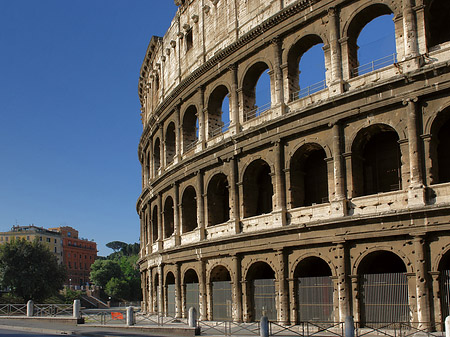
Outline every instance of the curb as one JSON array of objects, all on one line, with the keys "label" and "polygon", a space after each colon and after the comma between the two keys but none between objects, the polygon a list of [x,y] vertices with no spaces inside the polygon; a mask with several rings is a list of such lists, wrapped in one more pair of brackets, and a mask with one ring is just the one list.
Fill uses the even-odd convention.
[{"label": "curb", "polygon": [[29,327],[23,327],[19,326],[7,325],[0,324],[0,328],[7,330],[26,331],[32,332],[36,332],[48,334],[70,335],[74,335],[75,331],[68,330],[50,329],[43,328]]}]

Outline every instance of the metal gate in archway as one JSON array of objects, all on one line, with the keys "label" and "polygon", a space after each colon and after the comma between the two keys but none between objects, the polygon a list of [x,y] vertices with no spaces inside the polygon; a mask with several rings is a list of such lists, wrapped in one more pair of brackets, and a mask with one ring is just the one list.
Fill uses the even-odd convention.
[{"label": "metal gate in archway", "polygon": [[387,323],[396,322],[409,322],[410,320],[407,277],[405,273],[382,273],[378,274],[365,274],[361,275],[360,283],[361,301],[361,320],[363,324],[381,322]]},{"label": "metal gate in archway", "polygon": [[167,314],[172,317],[176,316],[175,315],[175,284],[168,284],[167,287]]},{"label": "metal gate in archway", "polygon": [[194,307],[197,311],[197,315],[199,315],[199,284],[197,283],[187,283],[185,286],[185,290],[186,290],[185,294],[186,298],[186,310],[188,311],[190,307]]},{"label": "metal gate in archway", "polygon": [[298,320],[302,322],[311,321],[320,321],[325,322],[334,320],[333,313],[333,284],[331,276],[321,276],[319,277],[302,277],[297,279],[297,304]]},{"label": "metal gate in archway", "polygon": [[228,321],[232,320],[232,287],[230,281],[213,281],[212,284],[212,302],[213,320],[220,321]]},{"label": "metal gate in archway", "polygon": [[254,320],[258,322],[263,315],[267,316],[269,320],[277,320],[276,302],[275,281],[274,279],[256,279],[252,281],[253,296],[254,312]]},{"label": "metal gate in archway", "polygon": [[449,311],[450,305],[450,270],[443,270],[440,274],[440,286],[441,300],[441,304],[442,316],[443,320],[450,315],[450,309]]}]

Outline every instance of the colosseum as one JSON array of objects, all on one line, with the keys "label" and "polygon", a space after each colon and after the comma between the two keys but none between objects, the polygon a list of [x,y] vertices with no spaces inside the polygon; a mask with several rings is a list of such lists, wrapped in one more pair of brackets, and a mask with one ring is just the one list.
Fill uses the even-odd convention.
[{"label": "colosseum", "polygon": [[[185,318],[190,307],[197,308],[200,320],[247,322],[258,321],[263,313],[272,321],[284,324],[312,321],[342,322],[349,315],[362,324],[373,322],[404,322],[438,325],[449,315],[450,279],[450,88],[450,4],[448,0],[175,0],[178,10],[164,37],[152,36],[141,68],[138,87],[143,131],[137,151],[142,168],[142,192],[137,201],[141,232],[140,272],[142,276],[143,312]],[[383,25],[393,42],[392,52],[365,64],[360,58],[360,35],[368,25],[384,17],[389,20]],[[302,62],[312,49],[319,50],[319,57],[312,58],[323,63],[322,81],[305,84],[303,74],[312,68]],[[382,48],[375,42],[368,56]],[[267,86],[259,85],[265,78]]]}]

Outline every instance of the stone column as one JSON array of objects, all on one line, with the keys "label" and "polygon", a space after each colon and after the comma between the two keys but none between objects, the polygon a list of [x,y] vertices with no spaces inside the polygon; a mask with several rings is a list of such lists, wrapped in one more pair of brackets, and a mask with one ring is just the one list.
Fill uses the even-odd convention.
[{"label": "stone column", "polygon": [[237,172],[237,168],[236,161],[235,157],[231,157],[228,164],[230,181],[229,188],[229,195],[230,215],[230,219],[234,224],[234,228],[236,234],[240,232],[240,223],[239,200],[239,196],[237,186],[237,179],[238,181]]},{"label": "stone column", "polygon": [[276,204],[273,210],[280,214],[280,222],[283,226],[287,224],[286,217],[286,199],[285,182],[283,173],[284,151],[284,147],[280,140],[274,143],[275,157],[274,159],[275,165],[275,188]]},{"label": "stone column", "polygon": [[347,188],[347,198],[351,199],[351,198],[355,197],[354,186],[353,182],[352,163],[352,154],[353,153],[349,152],[347,153],[343,153],[342,155],[344,159],[345,163],[345,169]]},{"label": "stone column", "polygon": [[148,160],[150,161],[149,164],[149,180],[151,180],[155,177],[154,166],[153,147],[153,137],[150,137],[149,146],[149,153]]},{"label": "stone column", "polygon": [[439,281],[440,277],[440,273],[441,272],[437,271],[435,272],[431,272],[429,273],[432,278],[432,296],[431,300],[432,300],[434,307],[434,320],[435,326],[439,326],[439,324],[445,320],[445,317],[442,317],[441,301],[440,294],[440,286]]},{"label": "stone column", "polygon": [[360,313],[359,292],[359,279],[358,275],[350,275],[351,281],[352,294],[353,304],[353,315],[354,321],[359,321],[361,320]]},{"label": "stone column", "polygon": [[282,59],[281,55],[282,53],[282,42],[280,37],[275,37],[272,41],[274,52],[274,76],[275,98],[276,100],[274,106],[281,106],[281,110],[280,113],[283,114],[285,113],[284,104],[284,94],[283,81],[281,65]]},{"label": "stone column", "polygon": [[232,266],[233,270],[232,275],[232,283],[233,287],[232,291],[233,300],[232,305],[233,303],[233,322],[242,322],[243,319],[242,314],[242,296],[243,294],[241,284],[241,261],[239,255],[232,255]]},{"label": "stone column", "polygon": [[152,253],[152,243],[153,245],[152,236],[152,229],[151,210],[151,202],[149,201],[147,205],[148,210],[147,227],[147,237],[148,249],[148,253]]},{"label": "stone column", "polygon": [[164,169],[165,165],[165,145],[164,132],[163,127],[164,127],[162,123],[159,123],[158,125],[160,136],[160,165],[161,173]]},{"label": "stone column", "polygon": [[430,185],[434,183],[434,175],[435,167],[433,167],[431,157],[432,159],[432,156],[431,151],[432,151],[431,147],[432,141],[431,134],[425,134],[420,136],[423,141],[424,146],[423,150],[424,150],[423,156],[425,164],[425,171],[423,175],[424,182],[426,185]]},{"label": "stone column", "polygon": [[207,303],[206,282],[206,264],[204,260],[203,259],[199,261],[199,268],[200,272],[199,279],[199,311],[200,311],[199,315],[199,319],[202,320],[207,320]]},{"label": "stone column", "polygon": [[147,309],[150,314],[154,313],[154,309],[153,305],[154,301],[153,296],[153,287],[152,276],[152,272],[151,268],[148,268],[148,272],[147,276],[148,280],[148,298],[147,303],[148,309]]},{"label": "stone column", "polygon": [[157,295],[159,304],[157,310],[157,311],[159,315],[163,315],[164,304],[163,287],[164,289],[163,276],[163,266],[160,264],[158,267],[158,276],[159,290]]},{"label": "stone column", "polygon": [[402,0],[403,21],[403,25],[404,33],[403,31],[404,43],[404,48],[405,52],[404,59],[408,59],[413,58],[419,55],[418,50],[417,31],[415,14],[413,8],[412,0]]},{"label": "stone column", "polygon": [[162,210],[162,197],[161,193],[158,193],[157,197],[158,209],[158,219],[157,217],[158,223],[158,231],[157,242],[158,250],[161,250],[162,248],[163,234],[163,225],[162,218],[163,214]]},{"label": "stone column", "polygon": [[182,154],[181,147],[181,132],[180,111],[181,107],[180,104],[176,105],[175,112],[175,119],[176,127],[175,125],[176,139],[175,149],[176,153],[175,158],[176,158],[176,162],[180,162],[181,160],[181,152]]},{"label": "stone column", "polygon": [[331,83],[328,83],[329,88],[331,94],[340,94],[344,91],[342,75],[342,66],[341,64],[342,60],[341,53],[339,41],[339,27],[338,29],[339,18],[337,9],[334,7],[328,8],[328,17],[329,19],[327,27],[329,32],[329,40],[331,59]]},{"label": "stone column", "polygon": [[206,141],[205,128],[204,101],[204,88],[205,87],[201,86],[198,88],[199,96],[200,96],[199,101],[198,119],[199,123],[199,138],[198,140],[201,144],[201,148],[204,149],[205,147]]},{"label": "stone column", "polygon": [[230,105],[230,117],[231,121],[230,126],[230,131],[232,135],[236,134],[240,131],[239,108],[238,85],[238,68],[237,64],[230,65],[231,76],[232,82],[231,82]]},{"label": "stone column", "polygon": [[343,159],[341,152],[341,128],[339,123],[334,123],[332,127],[333,142],[332,146],[333,156],[333,167],[334,193],[334,197],[331,201],[332,207],[332,214],[344,216],[347,215],[347,208],[345,196],[345,171],[343,168],[344,164]]},{"label": "stone column", "polygon": [[174,188],[174,227],[175,245],[180,245],[181,241],[180,236],[180,214],[179,209],[180,211],[179,198],[179,183],[175,181]]},{"label": "stone column", "polygon": [[289,298],[290,318],[290,324],[293,325],[297,323],[297,303],[295,293],[296,295],[295,284],[295,279],[293,279],[289,278],[288,280],[287,278],[289,290]]},{"label": "stone column", "polygon": [[212,300],[212,293],[213,291],[212,286],[213,288],[212,281],[211,283],[209,279],[206,283],[206,300],[207,310],[206,319],[210,321],[213,319]]},{"label": "stone column", "polygon": [[175,317],[177,318],[181,318],[182,316],[182,300],[181,285],[181,281],[180,264],[176,262],[175,267]]},{"label": "stone column", "polygon": [[250,322],[249,303],[249,299],[248,282],[244,280],[241,281],[242,297],[242,321],[245,322]]},{"label": "stone column", "polygon": [[203,172],[200,170],[196,172],[197,178],[196,184],[197,186],[197,221],[198,227],[200,231],[200,238],[202,241],[205,237],[205,227],[204,206],[204,198],[203,193],[204,195],[203,182]]},{"label": "stone column", "polygon": [[347,278],[346,273],[346,249],[344,243],[337,243],[336,252],[336,262],[337,270],[336,268],[337,276],[337,283],[339,310],[339,318],[340,322],[344,322],[346,317],[350,315],[349,304],[349,295]]},{"label": "stone column", "polygon": [[419,324],[419,329],[426,329],[427,331],[431,328],[430,323],[431,316],[430,311],[430,303],[428,283],[428,279],[426,263],[426,254],[425,239],[423,235],[414,236],[415,265],[416,292],[417,306],[417,316]]},{"label": "stone column", "polygon": [[278,317],[278,321],[282,324],[289,324],[289,299],[288,288],[286,282],[286,272],[287,268],[286,257],[284,252],[282,249],[277,251],[276,255],[279,267],[279,272],[277,277],[279,286],[278,292],[279,304]]},{"label": "stone column", "polygon": [[421,206],[425,205],[425,190],[423,185],[421,167],[421,157],[419,151],[419,140],[417,128],[418,105],[417,103],[418,99],[416,98],[404,100],[403,104],[407,106],[407,120],[408,142],[409,164],[410,178],[409,176],[408,201],[408,206]]}]

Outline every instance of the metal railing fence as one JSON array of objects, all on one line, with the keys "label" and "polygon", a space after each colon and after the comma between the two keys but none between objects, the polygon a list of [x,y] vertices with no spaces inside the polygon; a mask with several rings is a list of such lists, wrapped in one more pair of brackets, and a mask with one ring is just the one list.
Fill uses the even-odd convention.
[{"label": "metal railing fence", "polygon": [[73,312],[73,305],[71,304],[35,304],[34,307],[34,316],[72,316]]},{"label": "metal railing fence", "polygon": [[394,53],[384,57],[359,66],[351,70],[351,76],[354,77],[366,74],[385,67],[395,63],[397,63],[397,55],[398,54]]},{"label": "metal railing fence", "polygon": [[327,88],[326,84],[326,80],[325,79],[321,81],[304,88],[291,94],[291,101],[295,101],[300,99],[311,95]]},{"label": "metal railing fence", "polygon": [[263,115],[267,113],[271,108],[271,102],[269,102],[267,103],[262,105],[244,113],[244,120],[245,122],[249,120]]},{"label": "metal railing fence", "polygon": [[0,304],[0,316],[20,316],[24,315],[25,317],[27,314],[27,304]]}]

